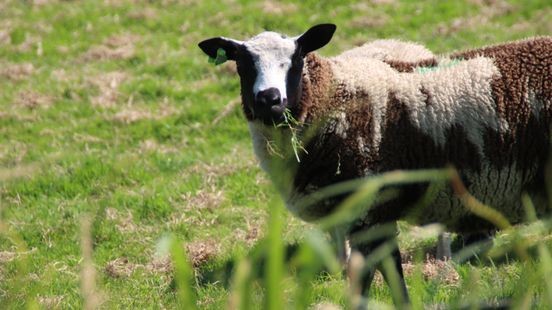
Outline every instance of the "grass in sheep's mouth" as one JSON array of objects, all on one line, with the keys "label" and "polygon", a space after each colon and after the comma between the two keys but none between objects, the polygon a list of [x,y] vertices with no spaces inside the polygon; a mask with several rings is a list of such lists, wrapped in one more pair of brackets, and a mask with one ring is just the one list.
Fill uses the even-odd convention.
[{"label": "grass in sheep's mouth", "polygon": [[307,150],[303,146],[302,142],[298,136],[298,134],[300,123],[292,114],[290,109],[286,108],[283,115],[285,121],[275,126],[278,128],[284,127],[289,129],[291,136],[290,141],[292,149],[296,158],[297,162],[300,162],[299,152],[303,152],[308,154]]}]

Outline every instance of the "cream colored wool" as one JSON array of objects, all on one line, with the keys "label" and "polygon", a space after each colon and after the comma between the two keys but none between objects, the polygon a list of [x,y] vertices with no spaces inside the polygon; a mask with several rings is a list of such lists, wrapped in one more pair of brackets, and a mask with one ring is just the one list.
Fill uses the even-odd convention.
[{"label": "cream colored wool", "polygon": [[434,58],[435,56],[432,52],[425,47],[419,44],[411,42],[406,42],[393,39],[387,39],[383,40],[377,40],[366,43],[362,46],[351,49],[342,53],[339,57],[350,57],[371,58],[381,60],[397,60],[405,62],[416,62],[421,60]]}]

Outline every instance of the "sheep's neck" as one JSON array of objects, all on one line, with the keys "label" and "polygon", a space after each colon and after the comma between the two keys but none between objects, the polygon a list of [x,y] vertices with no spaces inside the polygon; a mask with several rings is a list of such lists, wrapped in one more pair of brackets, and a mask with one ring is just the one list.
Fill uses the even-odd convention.
[{"label": "sheep's neck", "polygon": [[332,84],[333,78],[330,62],[326,59],[314,53],[310,53],[305,59],[305,65],[301,85],[301,92],[300,99],[296,107],[294,107],[294,113],[299,121],[309,123],[319,118],[328,108],[327,103],[332,94],[333,90]]}]

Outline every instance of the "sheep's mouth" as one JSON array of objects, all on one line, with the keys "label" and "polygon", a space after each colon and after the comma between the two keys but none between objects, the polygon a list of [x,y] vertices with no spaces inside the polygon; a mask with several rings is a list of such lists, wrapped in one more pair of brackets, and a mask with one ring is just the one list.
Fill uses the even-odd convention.
[{"label": "sheep's mouth", "polygon": [[254,110],[254,118],[261,120],[264,124],[269,125],[279,125],[283,123],[286,119],[285,115],[287,108],[287,100],[283,98],[283,102],[279,104],[273,105],[269,107],[260,107]]}]

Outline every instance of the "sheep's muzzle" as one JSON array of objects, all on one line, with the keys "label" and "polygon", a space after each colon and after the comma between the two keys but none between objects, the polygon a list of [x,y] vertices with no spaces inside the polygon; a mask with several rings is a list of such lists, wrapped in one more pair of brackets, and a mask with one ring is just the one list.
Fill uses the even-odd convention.
[{"label": "sheep's muzzle", "polygon": [[261,120],[267,124],[278,124],[284,121],[284,114],[287,104],[287,99],[282,97],[279,90],[276,88],[269,88],[263,91],[259,91],[255,97],[255,103],[253,109],[254,113],[254,117]]}]

